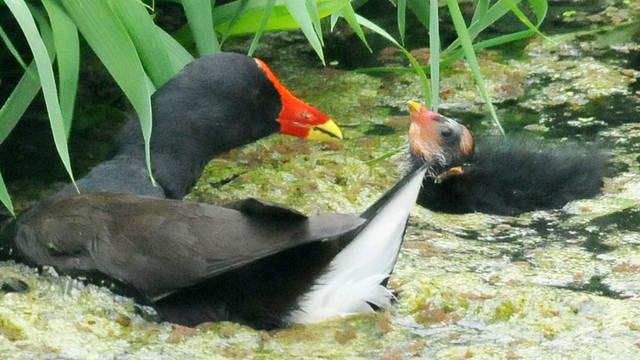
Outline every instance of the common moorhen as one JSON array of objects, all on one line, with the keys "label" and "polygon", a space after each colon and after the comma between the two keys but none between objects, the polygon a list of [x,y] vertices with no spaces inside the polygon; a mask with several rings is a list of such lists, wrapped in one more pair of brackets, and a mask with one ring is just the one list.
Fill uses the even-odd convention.
[{"label": "common moorhen", "polygon": [[[160,186],[152,186],[145,163],[144,145],[139,122],[135,120],[127,124],[119,139],[116,153],[112,158],[98,165],[76,183],[81,192],[118,192],[175,199],[182,199],[197,181],[207,163],[218,154],[249,143],[276,132],[297,136],[311,140],[330,141],[343,138],[340,129],[328,116],[297,98],[281,84],[266,64],[260,60],[236,53],[224,52],[196,59],[152,95],[153,127],[150,145],[153,175]],[[70,185],[60,191],[58,195],[75,193],[74,187]]]},{"label": "common moorhen", "polygon": [[125,291],[152,305],[164,320],[191,326],[207,321],[229,320],[265,329],[285,326],[290,323],[314,322],[340,315],[371,311],[389,306],[393,295],[384,286],[395,264],[410,211],[413,207],[427,169],[442,159],[465,157],[469,150],[470,133],[463,126],[451,121],[419,117],[415,103],[410,102],[410,110],[413,120],[409,134],[414,160],[408,174],[360,216],[340,214],[306,216],[282,206],[253,199],[236,202],[229,208],[191,202],[115,193],[74,194],[48,198],[23,213],[5,233],[4,251],[29,264],[52,266],[64,274],[89,276],[94,275],[114,281]]},{"label": "common moorhen", "polygon": [[[544,209],[558,208],[573,200],[596,196],[601,190],[603,177],[607,175],[609,164],[608,156],[596,147],[581,147],[575,144],[565,144],[553,147],[538,141],[521,137],[482,137],[475,140],[475,152],[471,158],[444,159],[430,170],[423,181],[423,186],[417,200],[418,204],[431,210],[450,213],[462,213],[479,212],[503,215],[517,215],[525,212]],[[420,113],[422,117],[449,122],[455,121],[422,107]]]}]

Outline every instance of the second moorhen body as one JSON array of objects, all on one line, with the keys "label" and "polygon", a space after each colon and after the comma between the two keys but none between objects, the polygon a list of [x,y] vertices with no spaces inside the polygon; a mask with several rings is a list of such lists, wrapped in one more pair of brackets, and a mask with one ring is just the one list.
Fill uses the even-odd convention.
[{"label": "second moorhen body", "polygon": [[436,120],[420,117],[414,102],[410,107],[413,121],[409,135],[415,160],[407,175],[360,216],[339,214],[306,216],[285,207],[252,199],[240,201],[227,208],[205,204],[124,194],[102,193],[65,195],[47,199],[22,214],[4,234],[3,251],[27,263],[52,266],[64,274],[106,277],[153,306],[164,320],[191,326],[207,321],[230,320],[265,329],[285,326],[290,323],[309,323],[340,315],[371,311],[389,306],[393,297],[384,285],[394,267],[402,241],[409,213],[413,207],[427,169],[440,159],[464,158],[468,156],[470,135],[464,127],[454,122]]},{"label": "second moorhen body", "polygon": [[[443,161],[426,175],[416,203],[431,210],[450,213],[461,213],[480,212],[503,215],[517,215],[525,212],[544,209],[558,208],[573,200],[595,196],[601,191],[602,181],[608,170],[608,156],[596,147],[581,147],[575,144],[566,144],[553,147],[535,140],[518,137],[501,138],[497,137],[482,137],[476,139],[473,157]],[[440,119],[446,119],[446,117],[423,108],[424,116]]]}]

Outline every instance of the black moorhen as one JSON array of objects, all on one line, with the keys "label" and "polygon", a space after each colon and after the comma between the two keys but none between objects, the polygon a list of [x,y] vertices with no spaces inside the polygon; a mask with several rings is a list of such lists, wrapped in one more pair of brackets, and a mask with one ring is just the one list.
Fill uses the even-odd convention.
[{"label": "black moorhen", "polygon": [[[134,194],[175,199],[182,199],[197,181],[207,163],[218,154],[249,143],[276,132],[297,136],[311,140],[330,141],[343,138],[340,130],[334,122],[323,113],[292,95],[290,91],[281,84],[266,64],[260,60],[236,53],[219,53],[196,59],[152,95],[153,127],[151,142],[152,171],[159,186],[153,186],[148,175],[145,160],[143,140],[139,122],[135,120],[128,124],[119,138],[116,154],[109,160],[98,165],[76,183],[81,192],[122,192]],[[75,193],[74,187],[70,185],[60,191],[58,195]]]},{"label": "black moorhen", "polygon": [[427,168],[440,159],[464,157],[469,148],[470,135],[464,127],[454,122],[417,118],[415,105],[410,105],[413,119],[409,135],[415,161],[407,175],[360,216],[341,214],[306,216],[285,207],[253,199],[242,200],[227,208],[190,202],[114,193],[75,194],[48,198],[23,213],[4,234],[5,241],[2,251],[29,264],[52,266],[64,274],[89,276],[97,274],[112,280],[127,292],[152,305],[164,320],[190,326],[209,321],[231,320],[258,328],[271,329],[293,323],[309,323],[340,315],[373,311],[390,305],[392,296],[385,286],[387,277],[393,270],[402,241],[409,213],[413,207]]},{"label": "black moorhen", "polygon": [[[552,147],[530,139],[514,138],[484,137],[477,139],[474,157],[463,159],[444,159],[426,175],[416,203],[435,211],[451,213],[461,213],[480,212],[503,215],[516,215],[530,211],[562,207],[571,200],[593,197],[601,191],[602,181],[608,170],[609,162],[608,156],[596,147],[583,148],[571,143]],[[441,121],[454,121],[420,106],[419,117]],[[473,149],[473,140],[469,144]]]}]

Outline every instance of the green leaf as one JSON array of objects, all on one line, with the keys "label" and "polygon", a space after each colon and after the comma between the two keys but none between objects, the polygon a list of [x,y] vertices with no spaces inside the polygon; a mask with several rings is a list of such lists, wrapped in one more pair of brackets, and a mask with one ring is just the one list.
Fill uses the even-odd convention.
[{"label": "green leaf", "polygon": [[365,164],[374,164],[391,157],[396,155],[397,154],[401,153],[405,153],[409,150],[409,146],[405,145],[384,154],[376,158],[362,162]]},{"label": "green leaf", "polygon": [[231,19],[227,28],[224,33],[220,42],[223,43],[225,42],[230,32],[241,16],[248,2],[248,0],[238,0],[238,5],[232,19]]},{"label": "green leaf", "polygon": [[83,36],[118,84],[134,107],[141,123],[145,147],[147,167],[151,180],[155,184],[151,174],[150,141],[152,127],[150,95],[154,91],[144,70],[133,43],[124,26],[110,5],[111,2],[120,0],[102,1],[61,0],[68,13],[75,23]]},{"label": "green leaf", "polygon": [[141,4],[134,0],[119,0],[111,2],[113,10],[117,15],[126,29],[129,36],[133,42],[139,57],[146,71],[156,88],[161,86],[173,77],[181,69],[174,67],[168,55],[159,31],[161,31],[152,20],[144,5]]},{"label": "green leaf", "polygon": [[[507,3],[503,0],[499,0],[488,10],[484,13],[482,17],[478,17],[474,23],[473,21],[471,25],[468,29],[468,32],[472,40],[483,30],[494,23],[503,16],[510,11]],[[458,38],[447,47],[443,52],[443,57],[450,52],[454,51],[460,47],[460,39]],[[514,0],[519,3],[522,0]]]},{"label": "green leaf", "polygon": [[212,54],[220,51],[220,45],[216,33],[214,29],[212,3],[208,0],[182,0],[183,7],[197,47],[198,51],[201,56]]},{"label": "green leaf", "polygon": [[[479,17],[469,28],[469,33],[472,40],[481,31],[503,16],[510,11],[508,4],[505,0],[500,0],[489,9],[482,18]],[[473,45],[474,50],[478,50],[501,45],[510,42],[515,41],[529,37],[535,33],[531,30],[524,30],[484,40]],[[441,58],[440,67],[446,67],[464,56],[464,52],[460,47],[460,39],[456,39],[447,49],[441,52],[440,57]],[[546,16],[547,8],[546,0],[529,0],[537,19],[537,27],[541,24]],[[359,69],[358,72],[396,72],[405,73],[410,72],[413,70],[394,67],[376,67],[378,68]],[[519,2],[519,0],[513,0],[512,1]]]},{"label": "green leaf", "polygon": [[396,39],[384,30],[377,25],[365,18],[360,15],[356,14],[356,18],[359,24],[381,36],[390,42],[397,47],[401,48],[401,46]]},{"label": "green leaf", "polygon": [[363,26],[375,32],[399,48],[412,65],[414,67],[413,71],[417,73],[422,85],[424,102],[426,107],[431,108],[431,95],[429,81],[424,70],[420,65],[416,59],[389,34],[383,29],[360,15],[356,15],[358,22]]},{"label": "green leaf", "polygon": [[489,0],[478,0],[471,23],[473,25],[477,20],[485,18],[487,12],[489,8]]},{"label": "green leaf", "polygon": [[283,0],[283,1],[289,12],[295,20],[311,46],[315,51],[324,65],[325,63],[324,56],[321,43],[319,38],[315,32],[310,14],[305,5],[305,3],[299,0]]},{"label": "green leaf", "polygon": [[369,49],[370,53],[372,50],[369,45],[367,41],[363,31],[356,17],[356,14],[351,4],[349,3],[340,10],[339,14],[344,18],[355,33],[365,45]]},{"label": "green leaf", "polygon": [[440,45],[439,26],[438,19],[439,15],[438,0],[430,0],[430,23],[434,25],[429,30],[430,55],[431,77],[431,109],[436,112],[438,111],[439,99],[439,81],[440,59]]},{"label": "green leaf", "polygon": [[473,48],[472,40],[466,25],[458,4],[456,0],[446,0],[454,26],[464,52],[466,58],[483,98],[488,107],[495,124],[503,135],[504,137],[504,131],[499,121],[480,72],[480,68]]},{"label": "green leaf", "polygon": [[[362,6],[369,2],[371,0],[351,0],[351,2],[350,2],[354,10],[357,9]],[[419,0],[418,0],[416,1],[421,1]]]},{"label": "green leaf", "polygon": [[539,35],[546,38],[538,29],[535,25],[531,23],[529,19],[526,16],[517,6],[512,0],[506,0],[507,3],[512,12],[516,15],[521,22],[527,26],[530,30]]},{"label": "green leaf", "polygon": [[76,26],[73,23],[59,3],[53,0],[42,0],[50,19],[57,59],[59,83],[60,105],[64,126],[66,136],[69,137],[77,92],[80,61],[79,40]]},{"label": "green leaf", "polygon": [[9,51],[13,56],[22,68],[26,70],[28,69],[28,67],[11,41],[4,31],[0,25],[0,37],[3,41],[7,47]]},{"label": "green leaf", "polygon": [[[483,17],[479,19],[469,27],[470,37],[473,39],[482,31],[510,11],[508,0],[500,0],[489,9]],[[532,36],[535,32],[531,30],[524,30],[500,36],[482,41],[474,45],[475,50],[501,45],[510,42],[526,38]],[[463,56],[463,52],[457,49],[460,47],[460,40],[456,39],[445,51],[443,51],[441,57],[446,58],[444,62],[446,64],[452,63]],[[547,11],[547,4],[546,0],[529,0],[537,19],[537,27],[539,27],[545,19]],[[521,0],[512,0],[512,4],[517,4]]]},{"label": "green leaf", "polygon": [[[0,109],[0,143],[2,143],[13,129],[41,88],[36,65],[33,60],[27,70],[23,75],[21,79],[13,90],[8,98]],[[40,30],[41,35],[47,49],[49,56],[53,59],[55,58],[54,43],[52,31],[49,26],[42,26]]]},{"label": "green leaf", "polygon": [[169,34],[165,32],[165,31],[158,27],[157,30],[162,41],[172,65],[176,69],[181,69],[189,63],[194,60],[193,56],[177,41]]},{"label": "green leaf", "polygon": [[0,109],[0,144],[4,141],[20,119],[41,88],[37,75],[33,76],[29,73],[36,73],[37,69],[35,62],[32,62],[25,73],[8,98]]},{"label": "green leaf", "polygon": [[426,0],[407,0],[407,4],[408,6],[425,28],[430,29],[430,23],[429,6]]},{"label": "green leaf", "polygon": [[536,17],[537,22],[535,27],[538,29],[544,20],[547,14],[548,8],[548,4],[547,0],[528,0],[529,3],[533,10]]},{"label": "green leaf", "polygon": [[339,20],[341,16],[342,15],[338,12],[331,14],[330,19],[330,31],[333,31],[338,20]]},{"label": "green leaf", "polygon": [[29,9],[23,0],[6,0],[5,2],[11,12],[17,21],[26,39],[33,54],[41,84],[55,144],[64,166],[75,186],[75,181],[70,163],[66,134],[58,97],[52,66],[52,62],[42,38],[37,28],[33,17]]},{"label": "green leaf", "polygon": [[306,6],[310,17],[312,21],[313,27],[320,42],[324,47],[322,28],[320,19],[316,0],[306,0]]},{"label": "green leaf", "polygon": [[[266,9],[267,0],[249,0],[240,17],[234,26],[228,32],[229,35],[241,35],[252,34],[256,32],[264,16]],[[285,5],[283,0],[276,0],[275,5],[271,11],[272,13],[262,31],[277,31],[290,30],[299,28],[298,24]],[[217,31],[222,33],[226,32],[239,4],[237,1],[219,6],[217,6],[213,15],[213,22]],[[338,11],[348,4],[350,0],[317,0],[318,15],[321,19]]]},{"label": "green leaf", "polygon": [[15,217],[14,208],[6,187],[3,179],[1,173],[0,176],[0,200],[11,214],[11,215]]},{"label": "green leaf", "polygon": [[252,56],[258,45],[261,35],[265,28],[275,4],[275,0],[267,0],[263,17],[257,30],[252,40],[248,53],[249,56]]},{"label": "green leaf", "polygon": [[401,42],[404,46],[404,41],[406,26],[406,0],[397,0],[397,18],[398,28],[401,40]]},{"label": "green leaf", "polygon": [[[511,7],[517,5],[522,0],[500,0],[487,10],[475,10],[483,15],[474,16],[474,20],[468,30],[472,40],[483,30],[490,26],[507,13],[511,11]],[[532,36],[537,31],[531,30],[524,30],[486,40],[476,45],[476,49],[500,45],[508,42],[525,38]],[[548,5],[546,0],[528,0],[536,16],[536,30],[542,23],[546,16]],[[443,57],[457,51],[460,46],[460,40],[456,39],[443,53]],[[479,3],[479,6],[485,7],[484,1]],[[477,46],[482,43],[485,43],[479,47]]]}]

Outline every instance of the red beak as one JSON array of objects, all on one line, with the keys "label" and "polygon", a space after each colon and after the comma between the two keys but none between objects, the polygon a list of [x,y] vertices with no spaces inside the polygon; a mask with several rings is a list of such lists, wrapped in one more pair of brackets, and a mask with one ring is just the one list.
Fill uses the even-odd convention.
[{"label": "red beak", "polygon": [[296,136],[309,140],[330,142],[334,142],[342,139],[342,134],[338,126],[325,114],[319,110],[307,104],[292,94],[276,77],[269,67],[261,60],[255,58],[255,61],[275,87],[281,97],[282,109],[277,120],[281,126],[280,133]]}]

